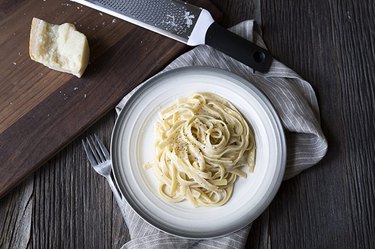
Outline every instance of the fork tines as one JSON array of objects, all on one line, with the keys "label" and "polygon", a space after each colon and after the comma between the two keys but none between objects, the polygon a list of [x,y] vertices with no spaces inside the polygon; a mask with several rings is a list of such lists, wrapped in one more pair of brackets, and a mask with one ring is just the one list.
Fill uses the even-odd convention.
[{"label": "fork tines", "polygon": [[97,136],[96,133],[94,136],[90,135],[91,136],[86,137],[86,139],[82,139],[82,143],[87,156],[89,160],[92,165],[97,165],[110,159],[110,155],[108,151],[104,145],[101,141]]}]

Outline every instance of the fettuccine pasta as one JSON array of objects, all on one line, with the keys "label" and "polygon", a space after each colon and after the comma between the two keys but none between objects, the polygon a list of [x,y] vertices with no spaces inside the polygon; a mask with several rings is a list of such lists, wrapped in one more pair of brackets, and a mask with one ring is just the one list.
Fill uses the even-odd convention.
[{"label": "fettuccine pasta", "polygon": [[233,186],[238,176],[244,177],[248,176],[242,169],[246,166],[249,172],[253,172],[255,161],[255,140],[253,131],[241,114],[231,103],[219,96],[208,92],[196,93],[188,97],[179,100],[171,106],[160,112],[161,120],[155,125],[155,147],[156,157],[155,162],[145,164],[145,169],[152,169],[159,182],[159,194],[168,201],[177,202],[188,200],[195,206],[220,206],[228,202],[233,192]]}]

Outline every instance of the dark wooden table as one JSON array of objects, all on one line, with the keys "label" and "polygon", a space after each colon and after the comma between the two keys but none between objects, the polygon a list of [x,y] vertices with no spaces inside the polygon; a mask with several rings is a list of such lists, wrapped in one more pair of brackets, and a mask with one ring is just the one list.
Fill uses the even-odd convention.
[{"label": "dark wooden table", "polygon": [[[374,125],[375,87],[375,1],[333,0],[322,1],[262,0],[233,0],[229,1],[215,0],[216,5],[225,13],[224,25],[229,26],[252,17],[262,24],[264,38],[274,57],[289,66],[311,83],[317,94],[321,110],[322,126],[329,142],[328,154],[319,164],[283,184],[272,204],[254,223],[246,247],[253,248],[375,248],[375,129]],[[91,169],[84,154],[79,137],[6,196],[0,200],[0,248],[119,248],[128,239],[125,225],[107,183]],[[108,145],[116,114],[112,111],[86,132],[96,133],[103,137]]]}]

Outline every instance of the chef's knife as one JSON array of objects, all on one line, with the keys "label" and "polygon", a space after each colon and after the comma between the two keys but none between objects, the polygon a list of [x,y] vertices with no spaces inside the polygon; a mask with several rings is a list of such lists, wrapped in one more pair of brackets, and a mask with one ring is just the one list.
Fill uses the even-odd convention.
[{"label": "chef's knife", "polygon": [[192,46],[203,44],[211,46],[219,50],[237,60],[251,67],[256,71],[267,72],[272,62],[272,56],[268,51],[241,37],[227,30],[216,23],[208,11],[178,0],[73,0],[73,1],[92,8],[161,34]]}]

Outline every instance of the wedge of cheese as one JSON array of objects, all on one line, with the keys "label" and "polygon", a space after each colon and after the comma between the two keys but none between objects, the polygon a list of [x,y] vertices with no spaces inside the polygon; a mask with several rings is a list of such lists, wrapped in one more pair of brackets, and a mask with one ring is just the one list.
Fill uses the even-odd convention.
[{"label": "wedge of cheese", "polygon": [[29,48],[29,52],[31,59],[40,63],[50,68],[58,71],[70,73],[80,78],[88,65],[89,57],[89,47],[87,39],[85,35],[77,31],[74,25],[67,23],[59,25],[51,24],[37,18],[33,18],[31,27]]}]

